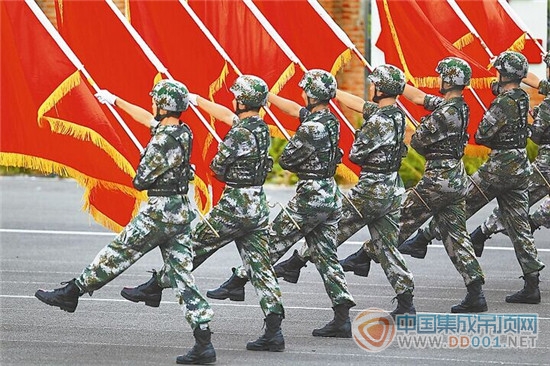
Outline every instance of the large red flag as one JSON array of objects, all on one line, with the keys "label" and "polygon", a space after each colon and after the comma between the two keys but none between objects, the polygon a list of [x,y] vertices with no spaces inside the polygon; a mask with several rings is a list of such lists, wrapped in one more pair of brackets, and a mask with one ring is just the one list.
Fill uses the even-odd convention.
[{"label": "large red flag", "polygon": [[[404,71],[407,78],[412,84],[428,93],[437,94],[439,85],[438,75],[435,69],[437,64],[441,59],[451,56],[458,57],[468,62],[472,69],[472,76],[471,85],[481,98],[482,103],[478,102],[471,92],[466,90],[464,94],[471,111],[470,122],[468,129],[470,136],[470,144],[465,152],[470,155],[486,155],[489,150],[475,144],[474,137],[476,130],[485,110],[484,106],[488,105],[491,99],[489,87],[491,82],[494,78],[494,74],[488,70],[485,65],[481,65],[473,58],[458,49],[448,40],[439,33],[426,16],[415,0],[377,0],[377,4],[381,23],[381,32],[376,45],[384,52],[386,62],[398,66]],[[417,119],[426,113],[424,109],[414,105],[401,97],[402,101]]]},{"label": "large red flag", "polygon": [[139,198],[145,198],[132,187],[132,178],[135,173],[131,165],[124,155],[124,147],[93,95],[89,85],[83,79],[80,72],[59,46],[44,25],[49,22],[34,2],[9,2],[0,2],[1,45],[1,101],[0,124],[2,132],[0,136],[0,164],[27,168],[74,178],[85,188],[84,208],[90,212],[96,221],[115,231],[121,230],[139,207]]},{"label": "large red flag", "polygon": [[[315,61],[315,66],[306,65],[301,59],[293,59],[283,50],[273,34],[267,31],[250,9],[241,1],[221,1],[191,0],[190,5],[243,73],[248,73],[260,76],[270,85],[273,92],[297,102],[301,101],[301,90],[297,85],[303,74],[303,70],[296,67],[295,62],[300,61],[308,68],[323,68],[329,71],[338,69],[350,54],[345,48],[338,44],[333,48],[339,51],[324,54],[324,59]],[[359,167],[349,162],[339,166],[338,173],[350,182],[356,181]],[[289,118],[274,108],[277,117],[291,134],[298,128],[298,120]],[[347,153],[353,140],[352,132],[345,126],[341,127],[342,133],[341,146]],[[295,27],[292,21],[285,24],[303,36],[303,31]],[[292,45],[288,45],[291,53],[294,51]],[[275,2],[265,6],[278,6]],[[236,19],[240,26],[234,27]],[[295,2],[282,2],[290,5]],[[221,18],[218,14],[225,14]]]},{"label": "large red flag", "polygon": [[[100,86],[133,103],[148,108],[151,104],[149,93],[153,86],[162,76],[145,51],[140,47],[138,42],[122,22],[117,14],[118,10],[104,1],[62,0],[56,0],[57,22],[60,33]],[[207,139],[208,133],[197,116],[189,110],[182,117],[191,127],[195,136],[191,158],[192,163],[196,165],[195,190],[195,199],[199,208],[203,212],[208,211],[211,206],[211,197],[207,185],[209,181],[208,176],[208,164],[204,161],[202,153],[204,143]],[[129,126],[144,146],[150,138],[150,133],[126,115]]]},{"label": "large red flag", "polygon": [[[173,77],[184,81],[191,91],[201,95],[230,108],[233,95],[228,89],[237,77],[235,70],[227,63],[187,12],[179,1],[132,0],[128,2],[126,17],[161,61],[168,69]],[[209,163],[217,152],[217,144],[211,134],[202,137],[203,141],[202,159]],[[213,202],[217,202],[224,188],[224,184],[216,179],[212,174],[208,174],[212,186]],[[230,129],[226,124],[211,120],[216,130],[222,137]],[[173,45],[182,45],[177,48]],[[170,23],[170,27],[165,26]]]}]

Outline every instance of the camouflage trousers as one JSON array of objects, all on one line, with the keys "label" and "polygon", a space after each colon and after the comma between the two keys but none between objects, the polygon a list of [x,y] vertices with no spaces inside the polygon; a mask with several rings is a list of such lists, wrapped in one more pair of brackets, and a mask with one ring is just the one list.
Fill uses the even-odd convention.
[{"label": "camouflage trousers", "polygon": [[[380,263],[386,275],[396,294],[414,291],[414,279],[397,247],[398,233],[398,225],[400,213],[401,195],[394,196],[381,194],[377,195],[366,196],[364,191],[355,186],[343,200],[342,217],[338,226],[337,247],[367,225],[372,239],[364,244],[365,249],[373,260]],[[310,257],[308,246],[302,246],[298,252],[301,257],[305,259]]]},{"label": "camouflage trousers", "polygon": [[196,287],[191,271],[193,251],[190,236],[191,229],[189,224],[173,224],[157,221],[140,212],[123,230],[114,240],[100,251],[91,264],[86,267],[82,273],[76,280],[77,285],[83,292],[90,292],[99,289],[122,273],[144,255],[158,246],[164,260],[165,277],[170,287],[174,289],[175,296],[184,311],[185,317],[193,329],[200,324],[209,322],[213,316],[213,312],[209,304]]},{"label": "camouflage trousers", "polygon": [[[241,190],[233,188],[225,190],[219,202],[194,229],[192,235],[195,254],[193,261],[193,270],[199,266],[219,249],[234,240],[244,265],[243,270],[250,278],[252,284],[259,295],[261,308],[266,316],[270,313],[284,315],[284,310],[281,298],[281,292],[270,259],[268,251],[269,241],[269,231],[268,227],[269,213],[263,189],[254,190],[245,188]],[[250,212],[246,217],[241,215],[237,212]],[[164,271],[160,270],[159,275],[161,278]],[[248,201],[247,197],[253,197]],[[163,278],[160,282],[166,282]]]},{"label": "camouflage trousers", "polygon": [[[534,171],[529,180],[528,192],[529,200],[529,207],[531,207],[549,194],[550,190],[550,152],[546,151],[544,152],[540,151],[536,159],[533,163]],[[496,207],[491,214],[482,224],[482,232],[488,235],[505,231],[501,218],[500,210]],[[539,226],[543,226],[548,227],[550,219],[550,212],[546,206],[542,204],[536,212],[530,215],[533,222]]]},{"label": "camouflage trousers", "polygon": [[414,188],[408,190],[401,212],[399,243],[403,242],[432,216],[431,224],[437,227],[438,234],[443,243],[447,253],[453,264],[462,277],[466,286],[475,281],[484,282],[484,275],[481,267],[475,256],[466,225],[466,195],[468,184],[468,177],[465,172],[463,163],[460,163],[453,167],[426,169],[425,174]]},{"label": "camouflage trousers", "polygon": [[[466,220],[496,197],[500,211],[501,220],[513,244],[517,259],[524,274],[536,272],[544,268],[544,264],[539,260],[533,237],[528,220],[529,201],[528,190],[529,181],[524,177],[518,177],[506,175],[500,176],[488,172],[481,167],[470,178],[466,195]],[[440,237],[436,223],[432,220],[424,232],[424,236],[429,240]]]}]

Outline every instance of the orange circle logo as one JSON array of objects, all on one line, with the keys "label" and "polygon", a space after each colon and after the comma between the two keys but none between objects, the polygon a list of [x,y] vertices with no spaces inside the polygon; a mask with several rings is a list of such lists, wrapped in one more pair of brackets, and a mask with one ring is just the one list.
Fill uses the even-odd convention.
[{"label": "orange circle logo", "polygon": [[393,319],[388,313],[381,309],[375,308],[370,308],[357,315],[352,324],[352,332],[353,338],[357,345],[368,352],[379,352],[387,348],[392,342],[395,336],[396,330],[395,324]]}]

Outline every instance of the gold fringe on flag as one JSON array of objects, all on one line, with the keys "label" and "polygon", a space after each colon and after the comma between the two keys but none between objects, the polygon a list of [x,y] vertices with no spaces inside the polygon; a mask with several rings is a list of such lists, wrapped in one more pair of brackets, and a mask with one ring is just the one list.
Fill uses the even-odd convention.
[{"label": "gold fringe on flag", "polygon": [[394,43],[400,59],[403,66],[403,70],[407,79],[413,83],[413,86],[417,87],[420,85],[415,84],[416,80],[415,79],[410,72],[408,68],[407,63],[405,59],[395,27],[389,8],[388,4],[388,0],[384,0],[384,10],[387,18]]},{"label": "gold fringe on flag", "polygon": [[524,48],[526,40],[526,34],[524,33],[507,49],[511,51],[521,52]]},{"label": "gold fringe on flag", "polygon": [[219,76],[214,82],[210,84],[209,89],[209,99],[214,102],[214,94],[221,89],[226,80],[227,75],[229,74],[229,70],[227,62],[224,62],[224,65],[221,71]]},{"label": "gold fringe on flag", "polygon": [[120,169],[132,177],[134,177],[136,173],[133,167],[123,155],[98,133],[92,129],[68,121],[50,117],[44,117],[42,118],[48,121],[52,131],[59,134],[70,136],[83,141],[90,141],[95,145],[106,152],[113,160]]},{"label": "gold fringe on flag", "polygon": [[346,181],[346,183],[355,185],[358,181],[358,177],[350,168],[343,164],[339,164],[337,167],[336,174],[341,177]]},{"label": "gold fringe on flag", "polygon": [[491,88],[491,82],[496,79],[494,78],[496,77],[487,77],[483,78],[472,78],[470,84],[472,88],[477,89]]},{"label": "gold fringe on flag", "polygon": [[128,22],[131,24],[131,20],[130,7],[129,0],[125,0],[124,2],[124,6],[125,16]]},{"label": "gold fringe on flag", "polygon": [[[203,214],[209,212],[212,207],[212,198],[210,193],[208,187],[202,179],[196,175],[193,181],[195,193],[194,196],[195,201],[199,210]],[[203,202],[202,198],[200,194],[201,192],[206,198],[206,202]]]},{"label": "gold fringe on flag", "polygon": [[464,153],[467,156],[476,157],[487,158],[491,150],[485,146],[468,144],[465,148]]},{"label": "gold fringe on flag", "polygon": [[339,70],[346,64],[351,60],[352,56],[351,50],[348,48],[338,56],[333,65],[331,69],[331,74],[336,75]]},{"label": "gold fringe on flag", "polygon": [[462,48],[470,44],[474,41],[475,37],[474,36],[471,32],[469,32],[463,36],[453,43],[453,46],[460,50],[462,50]]},{"label": "gold fringe on flag", "polygon": [[80,84],[81,80],[81,75],[79,70],[77,70],[66,79],[50,94],[38,109],[37,117],[38,125],[42,127],[42,119],[43,115],[51,109],[66,95],[74,88]]},{"label": "gold fringe on flag", "polygon": [[417,87],[435,88],[439,88],[439,77],[431,76],[427,76],[429,77],[415,77],[413,82],[416,86]]},{"label": "gold fringe on flag", "polygon": [[[60,17],[61,22],[63,25],[64,20],[63,5],[63,0],[57,0],[58,4],[58,10]],[[62,25],[58,25],[57,28],[60,28],[61,26]]]},{"label": "gold fringe on flag", "polygon": [[295,64],[291,63],[280,76],[276,82],[272,87],[270,91],[271,92],[277,95],[289,79],[293,77],[295,73]]},{"label": "gold fringe on flag", "polygon": [[153,85],[153,86],[157,84],[157,83],[165,78],[163,76],[160,72],[156,74],[154,78]]},{"label": "gold fringe on flag", "polygon": [[15,153],[0,152],[0,165],[18,167],[35,170],[45,174],[53,174],[74,179],[85,190],[83,210],[89,212],[97,222],[111,230],[119,232],[122,228],[121,226],[98,211],[89,201],[90,190],[97,186],[102,186],[111,189],[115,189],[136,198],[133,214],[137,213],[141,202],[147,198],[144,192],[140,192],[132,188],[109,182],[100,181],[90,177],[70,167],[47,159]]}]

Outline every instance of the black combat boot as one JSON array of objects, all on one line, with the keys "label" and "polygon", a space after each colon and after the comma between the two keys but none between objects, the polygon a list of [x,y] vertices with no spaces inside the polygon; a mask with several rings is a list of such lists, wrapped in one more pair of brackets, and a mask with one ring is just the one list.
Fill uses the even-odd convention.
[{"label": "black combat boot", "polygon": [[404,314],[416,314],[415,308],[413,304],[413,294],[408,291],[397,295],[396,298],[398,302],[396,309],[389,314],[395,319],[397,315]]},{"label": "black combat boot", "polygon": [[528,219],[531,231],[531,233],[533,233],[540,228],[540,225],[534,222],[530,216],[529,215]]},{"label": "black combat boot", "polygon": [[467,285],[467,293],[465,297],[460,304],[455,305],[451,307],[451,313],[473,313],[486,312],[488,309],[486,301],[484,294],[482,290],[482,283],[479,279]]},{"label": "black combat boot", "polygon": [[195,340],[195,344],[191,350],[185,355],[178,356],[176,360],[177,364],[211,364],[216,362],[216,355],[215,351],[211,342],[211,335],[212,333],[208,326],[206,329],[202,329],[198,325],[193,332]]},{"label": "black combat boot", "polygon": [[339,262],[345,272],[353,271],[354,274],[363,277],[367,277],[370,270],[371,263],[371,259],[362,247],[358,251],[350,255],[344,259]]},{"label": "black combat boot", "polygon": [[523,289],[519,291],[514,294],[506,296],[505,301],[509,303],[517,303],[536,304],[540,303],[541,299],[539,287],[539,271],[523,275],[524,285]]},{"label": "black combat boot", "polygon": [[425,258],[427,251],[427,246],[432,242],[426,238],[424,234],[422,229],[419,229],[417,233],[414,237],[407,240],[402,243],[398,248],[399,252],[403,254],[411,255],[412,257],[421,259]]},{"label": "black combat boot", "polygon": [[207,297],[214,299],[224,300],[228,298],[233,301],[244,301],[245,295],[244,287],[248,280],[247,278],[242,278],[238,277],[235,273],[236,268],[232,268],[233,273],[231,277],[226,281],[217,289],[207,291]]},{"label": "black combat boot", "polygon": [[301,258],[298,254],[297,250],[295,250],[292,256],[288,259],[274,266],[273,268],[277,278],[282,277],[286,281],[292,283],[297,283],[299,278],[301,268],[306,267],[307,260]]},{"label": "black combat boot", "polygon": [[61,309],[68,312],[72,313],[75,311],[78,304],[78,298],[83,294],[76,284],[73,278],[70,282],[62,282],[61,284],[66,286],[52,290],[53,291],[47,291],[40,289],[35,292],[35,297],[47,304],[53,306],[57,306]]},{"label": "black combat boot", "polygon": [[281,329],[281,324],[283,317],[283,315],[271,313],[266,316],[265,320],[265,327],[266,325],[265,333],[255,341],[247,343],[246,350],[260,351],[283,352],[285,348],[284,338]]},{"label": "black combat boot", "polygon": [[473,247],[476,257],[481,257],[484,247],[485,241],[490,238],[490,235],[486,234],[484,234],[481,228],[481,226],[478,226],[470,235],[470,239],[472,243]]},{"label": "black combat boot", "polygon": [[163,288],[159,286],[157,279],[157,272],[153,270],[153,274],[151,278],[148,282],[142,284],[134,288],[124,287],[121,291],[121,296],[128,300],[136,303],[141,301],[145,302],[145,305],[153,307],[159,307],[162,295]]},{"label": "black combat boot", "polygon": [[348,338],[352,337],[351,327],[351,323],[349,315],[349,310],[353,305],[346,303],[344,304],[340,304],[333,307],[334,315],[333,320],[326,324],[323,328],[315,329],[313,330],[312,335],[318,337],[327,337]]}]

